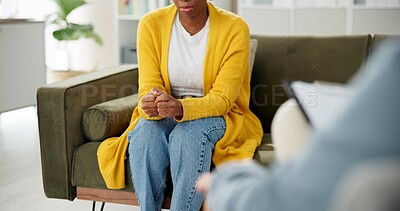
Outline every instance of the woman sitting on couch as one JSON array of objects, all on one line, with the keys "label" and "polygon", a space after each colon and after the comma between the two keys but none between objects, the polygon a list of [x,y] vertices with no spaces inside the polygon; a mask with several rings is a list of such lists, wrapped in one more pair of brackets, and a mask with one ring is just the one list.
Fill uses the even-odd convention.
[{"label": "woman sitting on couch", "polygon": [[210,171],[212,160],[215,165],[234,159],[252,158],[255,149],[260,144],[263,133],[259,120],[249,109],[250,86],[249,75],[249,52],[250,38],[248,26],[241,18],[229,12],[217,8],[205,0],[174,0],[174,5],[151,12],[141,18],[138,29],[139,97],[139,104],[133,114],[131,124],[125,133],[118,139],[108,139],[101,144],[98,151],[100,169],[109,189],[124,187],[124,160],[128,139],[129,143],[128,153],[134,188],[142,210],[161,210],[168,169],[170,168],[173,186],[171,210],[193,210],[197,211],[201,208],[204,196],[195,190],[195,182],[202,173]]}]

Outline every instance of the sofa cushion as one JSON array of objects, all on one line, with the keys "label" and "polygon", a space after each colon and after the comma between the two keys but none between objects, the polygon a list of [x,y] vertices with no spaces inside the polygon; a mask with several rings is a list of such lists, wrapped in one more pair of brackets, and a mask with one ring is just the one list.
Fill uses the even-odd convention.
[{"label": "sofa cushion", "polygon": [[[90,142],[80,146],[76,149],[73,157],[72,170],[72,185],[74,186],[107,189],[106,185],[103,179],[98,166],[98,162],[96,153],[99,146],[101,142]],[[270,143],[271,143],[271,138],[270,134],[264,134],[263,140],[261,145],[257,149],[253,158],[258,162],[264,165],[270,165],[274,160],[274,155],[273,148]],[[119,190],[126,191],[134,191],[134,188],[132,184],[129,163],[129,159],[125,159],[125,179],[126,187]],[[170,197],[172,190],[172,185],[169,177],[168,176],[166,195]]]},{"label": "sofa cushion", "polygon": [[[89,142],[77,148],[75,152],[72,167],[72,186],[87,187],[107,189],[107,187],[100,172],[98,164],[97,155],[97,150],[101,142]],[[129,191],[134,191],[133,186],[131,180],[131,176],[130,169],[128,163],[128,159],[125,159],[126,163],[125,167],[126,171],[126,187],[120,190]]]},{"label": "sofa cushion", "polygon": [[90,107],[84,111],[82,119],[82,123],[85,136],[92,141],[103,141],[104,139],[122,134],[129,124],[133,110],[137,105],[137,94],[133,94],[128,96],[109,101],[104,102]]},{"label": "sofa cushion", "polygon": [[275,161],[275,155],[274,148],[272,144],[271,134],[265,133],[262,139],[262,141],[259,147],[257,147],[256,151],[255,151],[253,159],[257,161],[261,164],[265,166],[267,166],[271,164]]}]

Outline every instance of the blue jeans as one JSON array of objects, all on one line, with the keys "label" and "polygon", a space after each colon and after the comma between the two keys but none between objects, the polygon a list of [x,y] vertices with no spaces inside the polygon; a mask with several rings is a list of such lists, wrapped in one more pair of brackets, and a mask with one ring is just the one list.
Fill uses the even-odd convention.
[{"label": "blue jeans", "polygon": [[212,154],[215,144],[223,137],[226,127],[223,117],[210,117],[196,120],[178,123],[173,118],[168,118],[158,121],[140,119],[134,130],[128,133],[129,147],[128,152],[133,184],[142,211],[150,210],[148,211],[160,210],[163,202],[168,168],[170,168],[173,186],[173,190],[170,211],[180,210],[200,210],[204,198],[203,194],[199,193],[195,190],[195,183],[198,177],[204,172],[210,171]]}]

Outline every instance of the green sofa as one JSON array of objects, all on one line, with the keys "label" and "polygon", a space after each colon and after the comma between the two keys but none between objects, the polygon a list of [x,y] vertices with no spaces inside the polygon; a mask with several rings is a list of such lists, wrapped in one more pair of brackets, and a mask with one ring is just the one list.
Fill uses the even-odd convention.
[{"label": "green sofa", "polygon": [[[136,65],[123,65],[83,75],[40,87],[37,92],[37,103],[42,167],[44,190],[47,197],[72,200],[76,198],[100,201],[138,205],[130,178],[129,165],[126,163],[126,188],[121,190],[111,190],[107,189],[98,168],[96,152],[101,140],[111,136],[117,136],[122,133],[127,126],[130,118],[130,114],[137,103],[137,96],[138,70]],[[273,159],[273,148],[271,144],[270,128],[271,122],[278,107],[287,99],[282,86],[282,80],[286,79],[310,81],[318,80],[342,83],[346,83],[351,77],[363,64],[367,64],[368,58],[377,38],[369,35],[324,37],[320,36],[267,36],[253,35],[252,38],[258,41],[251,81],[251,95],[250,108],[261,120],[265,134],[261,145],[255,153],[254,158],[267,166]],[[170,197],[166,197],[164,207],[168,207]],[[171,191],[168,187],[166,196],[170,195]]]}]

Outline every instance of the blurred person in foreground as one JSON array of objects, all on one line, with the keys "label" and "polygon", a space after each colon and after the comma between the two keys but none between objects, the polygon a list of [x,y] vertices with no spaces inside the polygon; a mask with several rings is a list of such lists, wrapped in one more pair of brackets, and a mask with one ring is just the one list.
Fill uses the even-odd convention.
[{"label": "blurred person in foreground", "polygon": [[[394,160],[395,165],[400,166],[400,140],[399,135],[400,125],[400,44],[398,39],[385,42],[372,57],[370,63],[359,72],[347,86],[355,92],[354,97],[348,101],[335,120],[326,128],[313,132],[309,143],[302,152],[289,161],[277,164],[267,169],[258,165],[253,161],[231,163],[222,166],[212,173],[204,174],[198,179],[197,186],[199,191],[207,193],[207,209],[214,211],[247,211],[256,210],[289,211],[303,211],[346,210],[344,206],[337,206],[343,196],[336,197],[338,193],[348,193],[352,186],[347,182],[349,175],[366,175],[353,173],[355,170],[369,163],[374,163],[378,160]],[[386,204],[390,203],[394,206],[381,206],[375,209],[370,206],[368,210],[383,210],[388,207],[392,210],[399,210],[400,203],[388,199],[400,199],[399,188],[400,173],[398,169],[396,174],[390,176],[393,180],[398,182],[391,185],[379,185],[381,193],[373,195],[378,197]],[[358,201],[357,206],[362,207],[362,203],[369,204],[373,203],[367,193],[375,192],[378,188],[367,182],[357,182],[371,185],[371,189],[360,188],[362,185],[355,185],[364,199]],[[387,176],[391,175],[390,171],[376,171],[375,178],[364,181],[383,180],[382,174]],[[395,196],[381,195],[385,193],[395,193]],[[332,104],[324,106],[335,106],[334,98]],[[373,184],[382,184],[386,181],[381,181]],[[357,176],[358,181],[363,179]],[[397,190],[391,189],[397,186]],[[375,167],[381,165],[370,165]],[[386,164],[390,162],[380,162]]]}]

